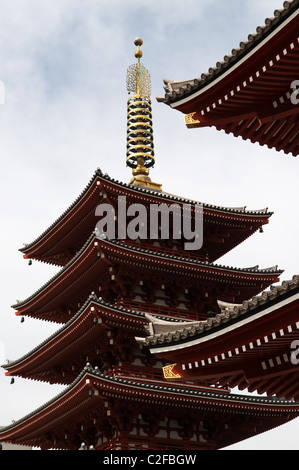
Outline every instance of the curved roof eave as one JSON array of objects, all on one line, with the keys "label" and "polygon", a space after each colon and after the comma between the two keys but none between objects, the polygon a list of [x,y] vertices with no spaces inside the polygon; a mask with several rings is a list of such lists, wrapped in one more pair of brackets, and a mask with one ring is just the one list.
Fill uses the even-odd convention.
[{"label": "curved roof eave", "polygon": [[229,74],[242,64],[246,60],[283,28],[287,28],[289,22],[293,20],[298,14],[299,0],[292,0],[290,1],[285,1],[282,9],[274,10],[274,18],[266,18],[264,26],[258,26],[255,33],[248,35],[248,39],[240,43],[239,47],[232,49],[231,54],[224,56],[223,60],[218,62],[215,67],[211,67],[207,73],[202,73],[200,78],[178,81],[164,79],[165,96],[156,98],[159,101],[169,105],[174,108],[177,108],[187,100],[192,99],[203,92],[209,87],[215,84],[217,80],[220,80]]},{"label": "curved roof eave", "polygon": [[[267,308],[277,304],[285,298],[291,301],[294,296],[299,296],[299,275],[294,275],[291,281],[284,281],[278,286],[271,286],[270,290],[266,291],[255,297],[246,301],[239,305],[229,306],[223,310],[223,312],[208,320],[195,322],[189,327],[187,323],[178,329],[173,324],[169,324],[168,332],[165,322],[164,332],[159,332],[159,322],[157,322],[156,334],[152,334],[145,338],[137,338],[139,343],[151,349],[151,352],[156,354],[176,350],[180,347],[185,348],[196,342],[200,343],[202,337],[207,340],[215,334],[220,334],[224,332],[225,328],[234,325],[243,320],[246,315],[249,319],[258,312],[265,312]],[[152,323],[152,327],[148,329],[154,333],[156,326]],[[154,318],[148,317],[148,320],[153,323]]]},{"label": "curved roof eave", "polygon": [[245,206],[239,207],[227,207],[204,203],[179,196],[162,191],[158,192],[151,189],[132,185],[120,182],[103,173],[98,168],[85,188],[75,200],[51,225],[34,240],[30,243],[24,243],[23,247],[19,249],[26,257],[27,253],[29,258],[32,253],[34,255],[34,251],[38,245],[50,235],[52,231],[57,229],[69,216],[73,210],[76,210],[94,183],[98,179],[102,179],[104,183],[110,184],[110,183],[119,187],[120,191],[126,190],[133,191],[134,194],[142,194],[149,197],[153,197],[157,202],[178,203],[193,205],[194,206],[199,204],[203,205],[204,210],[215,212],[222,212],[233,215],[231,216],[253,217],[251,218],[261,217],[268,220],[274,212],[269,212],[267,207],[265,208],[253,210],[248,210]]},{"label": "curved roof eave", "polygon": [[[81,316],[87,311],[89,307],[94,306],[100,309],[102,307],[105,309],[111,310],[120,316],[125,315],[129,322],[130,318],[146,325],[146,318],[149,314],[145,312],[141,312],[123,307],[119,306],[117,307],[96,296],[95,293],[91,293],[89,297],[84,304],[72,318],[46,339],[24,355],[17,359],[1,365],[2,368],[9,371],[17,366],[22,366],[29,360],[31,361],[33,357],[41,354],[45,347],[48,348],[53,342],[53,344],[65,339],[67,331],[74,330],[76,335],[82,335],[82,323],[80,329],[76,328],[76,324]],[[179,319],[176,317],[168,317],[161,315],[154,315],[159,321],[167,321],[167,325],[170,322],[178,323]],[[6,375],[18,375],[17,373],[13,372]],[[97,312],[94,312],[94,316],[97,317]],[[85,319],[87,319],[87,315]]]},{"label": "curved roof eave", "polygon": [[[169,396],[169,400],[173,396],[184,398],[189,397],[194,401],[199,400],[204,403],[210,400],[222,407],[226,408],[227,404],[229,404],[237,409],[249,407],[251,411],[254,415],[256,409],[273,414],[274,409],[286,413],[288,421],[290,418],[289,413],[293,414],[293,418],[299,415],[299,404],[293,401],[278,399],[271,397],[230,394],[224,394],[206,390],[190,391],[185,388],[172,384],[169,385],[164,382],[154,384],[150,383],[141,383],[134,381],[127,380],[116,377],[109,377],[102,374],[88,363],[72,384],[46,403],[34,411],[0,430],[0,440],[7,442],[30,440],[28,433],[30,430],[31,439],[35,439],[34,436],[40,434],[40,426],[47,421],[46,429],[51,429],[51,426],[57,426],[58,421],[64,417],[67,412],[71,413],[75,412],[80,413],[80,407],[75,409],[70,402],[74,399],[80,400],[80,390],[85,395],[85,390],[93,387],[92,381],[98,382],[97,387],[107,384],[109,386],[115,388],[117,394],[117,389],[121,389],[128,393],[128,389],[135,390],[135,394],[138,392],[142,394],[160,394]],[[65,413],[58,416],[58,411],[63,409]],[[51,418],[51,414],[55,419],[55,425]]]}]

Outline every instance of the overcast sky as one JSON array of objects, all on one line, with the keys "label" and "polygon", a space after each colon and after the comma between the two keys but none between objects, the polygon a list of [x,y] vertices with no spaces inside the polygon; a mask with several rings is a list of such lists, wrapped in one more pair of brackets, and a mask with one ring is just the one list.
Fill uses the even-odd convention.
[{"label": "overcast sky", "polygon": [[[186,130],[182,114],[156,101],[155,97],[164,95],[163,78],[178,80],[199,77],[240,43],[282,5],[282,0],[150,0],[51,0],[0,0],[0,79],[5,87],[5,104],[0,105],[1,272],[0,351],[1,363],[21,357],[57,330],[57,326],[27,318],[22,325],[10,307],[19,299],[25,299],[57,272],[56,268],[35,262],[30,267],[18,249],[32,241],[57,219],[82,191],[98,166],[110,176],[128,183],[132,175],[125,165],[126,149],[126,70],[135,60],[134,38],[141,36],[144,42],[142,62],[151,74],[156,165],[150,176],[155,182],[163,183],[163,190],[203,202],[225,206],[245,206],[249,209],[269,208],[274,214],[262,234],[258,233],[220,260],[218,263],[242,268],[259,264],[260,268],[276,265],[285,270],[280,280],[288,279],[299,272],[297,243],[299,223],[297,205],[299,160],[289,155],[238,139],[212,129]],[[2,371],[0,375],[0,425],[7,425],[34,410],[53,397],[63,388],[17,378],[13,386]],[[298,420],[245,442],[232,448],[265,449],[298,449]]]}]

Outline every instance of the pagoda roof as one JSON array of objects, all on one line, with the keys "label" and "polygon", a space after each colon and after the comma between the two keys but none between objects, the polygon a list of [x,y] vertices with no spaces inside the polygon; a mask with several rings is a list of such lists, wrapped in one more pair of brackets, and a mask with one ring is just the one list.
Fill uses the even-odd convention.
[{"label": "pagoda roof", "polygon": [[[130,332],[133,338],[137,334],[144,334],[144,327],[147,323],[146,313],[122,307],[112,305],[92,293],[86,302],[70,320],[36,347],[20,358],[2,365],[2,367],[8,371],[5,375],[16,376],[55,383],[62,383],[67,384],[74,380],[71,373],[66,376],[61,372],[61,368],[64,364],[78,362],[78,356],[83,357],[84,365],[86,361],[85,358],[95,346],[105,350],[106,346],[108,328],[117,328],[121,327],[123,332]],[[179,319],[163,316],[157,316],[157,318],[177,322]]]},{"label": "pagoda roof", "polygon": [[213,241],[205,232],[203,242],[210,255],[209,260],[214,261],[242,242],[266,223],[272,214],[267,208],[256,210],[248,210],[244,207],[225,207],[203,203],[165,192],[139,186],[122,183],[111,178],[97,169],[86,187],[70,206],[41,234],[34,241],[25,244],[20,250],[25,258],[38,260],[52,264],[62,266],[69,262],[86,241],[90,234],[95,228],[98,219],[95,215],[95,208],[102,203],[110,203],[115,205],[117,196],[126,196],[129,203],[139,202],[145,204],[186,204],[194,206],[198,204],[203,204],[204,218],[204,225],[220,230],[220,237],[224,241],[220,244],[218,239]]},{"label": "pagoda roof", "polygon": [[239,293],[235,297],[237,302],[241,299],[252,297],[278,280],[282,271],[275,266],[260,270],[258,266],[245,269],[224,266],[161,253],[127,244],[117,240],[110,240],[99,238],[93,233],[80,251],[75,255],[71,261],[38,290],[26,299],[12,306],[17,311],[17,315],[24,315],[62,323],[68,321],[71,315],[77,311],[79,306],[85,302],[91,292],[97,290],[99,283],[104,276],[109,274],[109,267],[116,263],[125,270],[128,276],[133,271],[142,275],[146,272],[148,277],[151,272],[157,280],[159,276],[169,280],[186,279],[196,284],[211,282],[237,288]]},{"label": "pagoda roof", "polygon": [[[59,323],[65,323],[78,309],[83,304],[94,289],[92,283],[99,279],[106,271],[106,267],[105,263],[98,263],[97,249],[95,244],[97,237],[93,233],[88,240],[78,253],[61,269],[52,278],[26,299],[12,306],[13,309],[18,309],[17,315],[26,315],[38,318],[40,317],[46,320],[55,321]],[[75,304],[72,310],[68,310],[69,305],[73,300]]]},{"label": "pagoda roof", "polygon": [[165,96],[158,100],[185,114],[186,125],[191,128],[209,126],[260,144],[297,156],[299,152],[298,135],[299,130],[298,107],[291,101],[292,88],[291,84],[297,78],[299,50],[298,28],[299,24],[299,0],[285,1],[282,9],[275,10],[273,18],[266,18],[264,26],[258,26],[255,33],[249,34],[248,39],[242,42],[206,73],[202,74],[199,78],[180,81],[165,80]]},{"label": "pagoda roof", "polygon": [[299,276],[294,276],[292,280],[286,281],[239,305],[223,307],[222,312],[206,321],[194,322],[190,325],[183,322],[178,326],[147,316],[150,322],[149,336],[137,340],[143,345],[148,347],[152,353],[175,363],[169,376],[178,380],[183,377],[202,379],[208,378],[210,382],[252,391],[290,398],[299,399],[299,369],[292,360],[292,341],[299,342]]},{"label": "pagoda roof", "polygon": [[[143,409],[152,409],[158,405],[160,409],[175,407],[177,416],[186,416],[186,412],[192,408],[193,417],[217,413],[225,417],[227,424],[236,417],[244,421],[245,427],[238,433],[238,441],[252,436],[294,419],[299,415],[299,403],[291,401],[262,397],[230,394],[191,388],[187,389],[174,384],[168,384],[162,381],[154,383],[141,383],[103,375],[97,369],[87,365],[75,381],[62,392],[45,404],[23,418],[0,430],[0,441],[22,444],[39,447],[43,449],[78,449],[84,435],[92,425],[92,417],[97,417],[97,423],[104,419],[109,421],[109,416],[113,418],[114,410],[110,408],[111,399],[115,402],[121,400],[122,405],[133,407],[137,402],[139,413],[141,401]],[[225,431],[219,444],[220,448],[236,442],[235,435]]]}]

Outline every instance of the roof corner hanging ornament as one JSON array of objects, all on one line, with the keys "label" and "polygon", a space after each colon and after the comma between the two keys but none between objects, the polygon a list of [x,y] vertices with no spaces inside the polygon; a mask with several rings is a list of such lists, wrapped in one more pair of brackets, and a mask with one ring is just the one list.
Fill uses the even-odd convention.
[{"label": "roof corner hanging ornament", "polygon": [[163,185],[152,182],[149,176],[149,168],[153,166],[155,162],[154,155],[153,130],[151,103],[150,94],[151,96],[151,84],[149,72],[145,68],[140,62],[142,55],[140,47],[143,43],[142,38],[136,38],[134,44],[138,47],[134,54],[137,59],[137,63],[130,66],[127,72],[127,87],[128,93],[135,93],[128,98],[127,109],[127,156],[126,160],[127,166],[131,167],[133,176],[130,182],[130,184],[148,187],[160,191]]}]

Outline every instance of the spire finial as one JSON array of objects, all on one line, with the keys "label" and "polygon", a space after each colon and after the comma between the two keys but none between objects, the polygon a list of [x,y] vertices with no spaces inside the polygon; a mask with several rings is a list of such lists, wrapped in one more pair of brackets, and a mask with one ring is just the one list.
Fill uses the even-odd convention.
[{"label": "spire finial", "polygon": [[134,43],[137,47],[137,49],[135,53],[135,57],[139,60],[142,56],[142,50],[141,52],[140,47],[143,43],[143,42],[142,38],[136,38],[134,42]]},{"label": "spire finial", "polygon": [[154,156],[153,129],[152,123],[151,102],[150,98],[151,92],[151,83],[149,73],[141,63],[140,60],[143,54],[140,47],[143,43],[142,38],[136,38],[134,44],[138,47],[134,54],[137,59],[137,63],[129,67],[127,73],[127,87],[128,93],[134,93],[128,100],[127,142],[127,165],[132,168],[133,177],[130,183],[149,187],[156,189],[161,189],[161,185],[152,182],[149,176],[149,172],[148,168],[154,165],[155,161]]},{"label": "spire finial", "polygon": [[143,43],[143,40],[140,38],[136,38],[134,42],[134,43],[137,47],[137,49],[135,52],[135,56],[137,59],[136,81],[136,91],[137,95],[140,95],[141,89],[141,74],[142,70],[140,66],[140,60],[143,54],[140,48],[140,47]]},{"label": "spire finial", "polygon": [[137,63],[129,67],[127,73],[127,87],[128,93],[133,93],[139,96],[144,95],[150,97],[151,93],[151,82],[149,73],[141,63],[140,60],[143,54],[140,48],[144,41],[140,38],[136,38],[134,43],[137,47],[135,52],[135,56],[137,59]]}]

